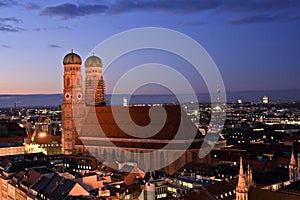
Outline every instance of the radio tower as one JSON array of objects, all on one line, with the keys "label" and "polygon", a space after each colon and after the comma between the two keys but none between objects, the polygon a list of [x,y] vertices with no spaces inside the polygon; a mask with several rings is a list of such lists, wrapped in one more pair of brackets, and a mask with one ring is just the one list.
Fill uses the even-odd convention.
[{"label": "radio tower", "polygon": [[220,86],[220,82],[218,82],[217,93],[218,94],[217,97],[217,104],[221,103],[220,102],[220,92],[221,94]]}]

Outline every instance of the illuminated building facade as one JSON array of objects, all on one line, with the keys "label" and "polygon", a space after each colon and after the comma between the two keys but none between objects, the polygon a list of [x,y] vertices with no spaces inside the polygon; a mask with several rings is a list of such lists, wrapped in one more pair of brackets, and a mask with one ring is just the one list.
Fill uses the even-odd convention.
[{"label": "illuminated building facade", "polygon": [[266,96],[263,97],[263,102],[264,104],[268,104],[269,102],[269,98]]},{"label": "illuminated building facade", "polygon": [[249,191],[249,188],[253,185],[252,174],[252,170],[249,165],[246,173],[244,173],[243,166],[243,161],[241,156],[240,158],[240,166],[238,178],[238,183],[236,187],[236,200],[247,200],[249,199],[248,195]]},{"label": "illuminated building facade", "polygon": [[[80,108],[84,108],[83,93],[82,78],[81,71],[81,67],[82,61],[79,55],[76,54],[72,52],[65,56],[63,61],[64,67],[64,100],[62,106],[62,152],[65,154],[72,154],[76,141],[78,137],[77,131],[75,125],[73,114],[73,108],[79,108],[75,110],[80,110]],[[84,112],[82,109],[82,113],[77,113],[76,116],[84,117]]]},{"label": "illuminated building facade", "polygon": [[[69,154],[93,155],[103,162],[110,158],[111,159],[124,162],[132,161],[137,162],[142,169],[147,170],[152,170],[158,168],[165,163],[173,163],[165,170],[173,171],[188,162],[192,161],[206,161],[198,158],[199,150],[203,142],[203,136],[181,108],[182,107],[176,105],[168,106],[157,106],[153,107],[149,106],[106,106],[105,99],[105,91],[104,82],[102,74],[102,60],[94,55],[88,57],[85,63],[85,69],[86,73],[85,82],[85,93],[83,90],[81,68],[82,61],[79,55],[72,52],[65,56],[63,61],[64,67],[64,99],[62,107],[62,153]],[[145,126],[150,123],[149,112],[150,108],[156,116],[160,117],[162,108],[166,111],[166,121],[164,125],[157,134],[148,138],[141,138],[130,135],[119,127],[119,125],[126,126],[132,121],[139,126]],[[113,115],[113,110],[118,114],[119,120],[118,125]],[[148,152],[158,152],[153,156],[144,156]],[[169,145],[166,150],[158,151]],[[128,119],[128,111],[129,109],[130,119]]]}]

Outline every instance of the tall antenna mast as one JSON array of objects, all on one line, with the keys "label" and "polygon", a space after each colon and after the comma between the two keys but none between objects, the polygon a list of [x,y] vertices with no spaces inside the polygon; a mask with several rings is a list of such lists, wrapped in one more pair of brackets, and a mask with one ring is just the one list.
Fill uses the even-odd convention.
[{"label": "tall antenna mast", "polygon": [[218,94],[217,97],[217,102],[219,105],[220,101],[220,96],[221,92],[220,87],[220,82],[218,82],[217,93]]}]

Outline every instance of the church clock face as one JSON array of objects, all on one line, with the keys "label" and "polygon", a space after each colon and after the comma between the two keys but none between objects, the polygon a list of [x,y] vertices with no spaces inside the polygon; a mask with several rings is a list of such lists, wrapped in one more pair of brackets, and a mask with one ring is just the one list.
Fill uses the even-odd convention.
[{"label": "church clock face", "polygon": [[82,94],[80,93],[77,94],[77,99],[80,100],[82,99]]},{"label": "church clock face", "polygon": [[72,97],[71,96],[70,93],[66,93],[65,95],[65,99],[68,100]]}]

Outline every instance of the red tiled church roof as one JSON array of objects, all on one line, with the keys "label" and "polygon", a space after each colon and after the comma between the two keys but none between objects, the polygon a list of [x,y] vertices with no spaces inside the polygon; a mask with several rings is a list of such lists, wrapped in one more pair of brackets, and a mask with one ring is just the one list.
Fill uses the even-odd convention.
[{"label": "red tiled church roof", "polygon": [[[189,140],[198,139],[194,145],[196,149],[201,146],[203,137],[201,133],[191,121],[181,107],[176,105],[168,106],[170,105],[162,107],[166,112],[166,120],[162,129],[156,134],[146,139],[150,139],[152,140],[147,142],[125,141],[113,141],[114,144],[118,146],[150,148],[161,148],[167,144],[176,137],[176,140],[180,140],[184,141]],[[112,107],[105,106],[101,107],[89,107],[89,111],[83,123],[80,136],[82,141],[78,140],[77,144],[82,144],[99,145],[105,145],[106,141],[102,144],[98,141],[88,140],[87,137],[94,137],[101,138],[105,137],[113,139],[115,138],[130,139],[142,139],[139,141],[143,141],[143,138],[138,138],[128,134],[120,128],[114,119],[112,111]],[[137,106],[125,107],[120,106],[116,107],[113,107],[118,115],[119,120],[122,126],[126,126],[131,129],[129,122],[133,121],[137,126],[147,126],[151,121],[149,115],[149,110],[152,106]],[[156,106],[152,110],[155,116],[161,116],[161,109]],[[174,148],[184,148],[185,146],[184,142],[174,144]],[[130,118],[128,118],[127,113],[129,108]],[[100,126],[102,130],[99,130],[99,124]],[[155,142],[156,140],[161,142],[159,143]],[[97,116],[96,120],[93,116]],[[158,125],[156,123],[152,126]]]}]

